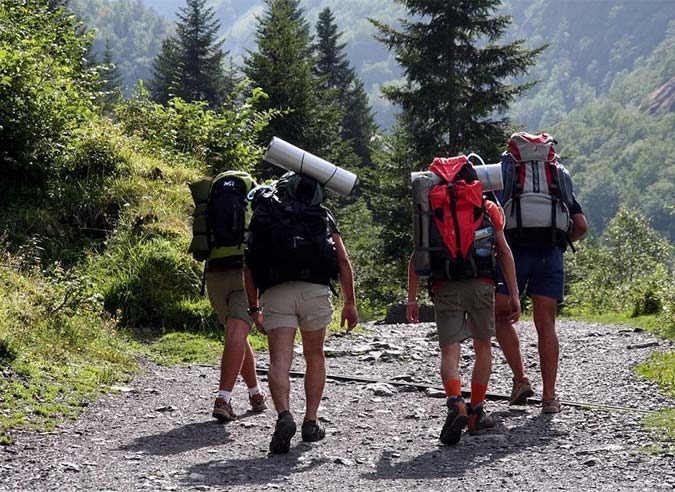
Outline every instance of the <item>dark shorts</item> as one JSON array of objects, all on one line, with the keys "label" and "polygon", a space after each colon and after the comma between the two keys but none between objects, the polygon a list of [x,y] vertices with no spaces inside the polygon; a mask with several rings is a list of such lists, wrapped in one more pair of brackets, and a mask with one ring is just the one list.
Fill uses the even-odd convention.
[{"label": "dark shorts", "polygon": [[[562,248],[556,246],[538,248],[534,247],[512,247],[516,271],[518,288],[521,295],[525,293],[529,296],[537,295],[552,298],[562,302],[564,295],[564,283],[565,279]],[[498,293],[508,295],[509,293],[502,274],[498,267]]]}]

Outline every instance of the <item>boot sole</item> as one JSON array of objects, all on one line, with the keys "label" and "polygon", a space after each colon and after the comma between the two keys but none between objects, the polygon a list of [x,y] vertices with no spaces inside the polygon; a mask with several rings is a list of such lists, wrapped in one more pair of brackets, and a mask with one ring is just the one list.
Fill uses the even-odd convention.
[{"label": "boot sole", "polygon": [[527,403],[528,398],[533,396],[535,392],[531,389],[524,391],[520,394],[513,400],[508,403],[510,405],[523,405]]},{"label": "boot sole", "polygon": [[468,420],[468,416],[462,415],[457,415],[450,425],[445,424],[442,430],[440,438],[441,443],[448,445],[452,445],[456,444],[460,441],[461,437],[462,430],[467,426]]},{"label": "boot sole", "polygon": [[236,420],[236,417],[227,417],[221,414],[213,413],[212,412],[212,417],[216,419],[219,423],[223,423],[230,422]]},{"label": "boot sole", "polygon": [[291,425],[285,426],[275,431],[270,442],[270,452],[273,454],[284,454],[289,452],[290,448],[290,441],[295,434],[297,429],[295,424]]}]

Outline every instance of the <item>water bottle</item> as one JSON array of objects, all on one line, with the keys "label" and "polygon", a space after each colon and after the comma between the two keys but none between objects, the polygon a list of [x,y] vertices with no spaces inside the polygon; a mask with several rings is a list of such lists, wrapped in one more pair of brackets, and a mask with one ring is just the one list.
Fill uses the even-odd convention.
[{"label": "water bottle", "polygon": [[494,231],[493,227],[489,226],[475,231],[475,235],[474,242],[474,247],[478,256],[488,256],[493,253],[494,241]]}]

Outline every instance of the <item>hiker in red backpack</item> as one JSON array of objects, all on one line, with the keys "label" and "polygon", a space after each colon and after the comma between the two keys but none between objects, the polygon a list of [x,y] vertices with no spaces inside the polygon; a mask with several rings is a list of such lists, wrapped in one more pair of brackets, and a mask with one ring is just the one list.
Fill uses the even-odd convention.
[{"label": "hiker in red backpack", "polygon": [[[502,199],[506,218],[505,233],[514,256],[519,294],[527,294],[532,300],[534,322],[537,331],[540,365],[543,385],[542,413],[558,413],[562,409],[555,390],[559,356],[559,343],[555,327],[558,303],[563,300],[564,282],[563,251],[586,233],[587,223],[581,207],[574,196],[570,175],[560,162],[555,150],[555,141],[546,133],[535,135],[522,132],[511,135],[507,151],[502,157],[504,188]],[[534,392],[529,379],[525,374],[518,335],[509,316],[510,310],[509,300],[513,297],[513,289],[504,283],[503,275],[499,275],[496,301],[496,320],[497,338],[513,374],[513,387],[508,404],[523,404]]]},{"label": "hiker in red backpack", "polygon": [[[484,200],[482,186],[470,161],[464,155],[450,159],[436,158],[429,169],[437,178],[431,175],[427,204],[424,196],[416,196],[417,185],[413,181],[413,199],[415,203],[415,221],[431,216],[426,232],[423,227],[415,227],[415,251],[409,261],[407,319],[413,323],[419,322],[419,309],[417,299],[420,275],[429,276],[429,290],[434,306],[441,356],[441,377],[447,397],[447,415],[439,440],[446,445],[458,443],[464,428],[468,423],[469,432],[475,434],[494,427],[495,423],[484,411],[484,401],[491,372],[491,339],[495,334],[494,304],[496,271],[495,266],[498,260],[514,294],[508,300],[508,316],[511,322],[517,321],[520,311],[513,259],[503,231],[504,221],[501,209],[494,202]],[[471,401],[468,407],[462,397],[459,364],[462,340],[473,337],[473,346],[476,354],[471,382]]]}]

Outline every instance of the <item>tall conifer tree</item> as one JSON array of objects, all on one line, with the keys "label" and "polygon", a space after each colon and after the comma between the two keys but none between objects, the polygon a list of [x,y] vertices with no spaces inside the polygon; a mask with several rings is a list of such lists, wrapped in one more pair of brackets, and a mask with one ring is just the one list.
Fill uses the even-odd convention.
[{"label": "tall conifer tree", "polygon": [[106,39],[105,50],[104,48],[102,64],[99,67],[99,75],[101,87],[103,94],[103,102],[106,107],[110,107],[119,100],[122,94],[122,88],[123,78],[116,63],[114,61],[113,55],[109,39]]},{"label": "tall conifer tree", "polygon": [[343,35],[338,30],[334,15],[328,7],[320,13],[317,25],[317,41],[314,47],[316,55],[315,75],[319,78],[320,86],[332,102],[340,108],[342,115],[340,126],[340,138],[349,141],[354,152],[366,167],[370,167],[371,162],[370,141],[376,129],[372,112],[363,83],[350,65],[345,52],[346,43],[341,43],[339,38]]},{"label": "tall conifer tree", "polygon": [[495,158],[504,143],[508,120],[503,115],[514,98],[529,88],[532,84],[513,84],[511,78],[525,73],[535,62],[543,47],[531,50],[525,49],[522,40],[503,45],[497,44],[512,20],[508,17],[495,15],[501,0],[449,0],[439,1],[417,0],[394,0],[408,9],[411,19],[402,20],[400,30],[375,20],[371,20],[379,32],[377,38],[393,51],[404,71],[407,85],[386,87],[384,93],[388,99],[401,106],[404,116],[401,120],[410,132],[414,143],[414,150],[422,162],[428,162],[436,155],[454,155],[464,151],[478,151]]},{"label": "tall conifer tree", "polygon": [[315,117],[317,89],[317,83],[312,73],[311,41],[309,25],[304,18],[304,12],[297,0],[265,0],[267,7],[262,17],[258,18],[258,25],[255,38],[257,47],[256,52],[249,52],[244,62],[244,72],[255,86],[261,87],[269,97],[263,103],[265,107],[260,109],[280,108],[289,110],[289,112],[273,120],[261,134],[263,142],[268,141],[273,136],[277,136],[292,143],[314,151],[319,144],[309,130]]},{"label": "tall conifer tree", "polygon": [[222,104],[225,99],[228,88],[232,85],[225,78],[223,63],[226,54],[222,49],[223,41],[218,41],[219,22],[214,19],[214,9],[206,6],[206,0],[187,0],[187,5],[179,10],[175,38],[169,38],[163,42],[161,51],[153,61],[153,78],[150,84],[151,94],[156,101],[164,103],[172,96],[177,96],[189,101],[199,100],[208,102],[211,107],[216,107]]}]

